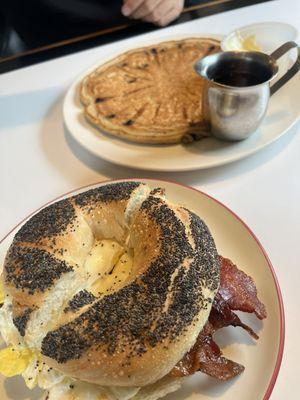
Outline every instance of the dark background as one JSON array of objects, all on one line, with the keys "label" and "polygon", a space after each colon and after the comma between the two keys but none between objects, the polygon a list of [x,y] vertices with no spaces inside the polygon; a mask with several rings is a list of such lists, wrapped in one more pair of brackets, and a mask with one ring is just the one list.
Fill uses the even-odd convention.
[{"label": "dark background", "polygon": [[[123,0],[0,0],[0,73],[5,72],[42,61],[114,41],[160,28],[155,27],[151,24],[132,21],[125,18],[120,12]],[[186,0],[185,5],[185,10],[173,24],[177,24],[205,16],[270,0]]]}]

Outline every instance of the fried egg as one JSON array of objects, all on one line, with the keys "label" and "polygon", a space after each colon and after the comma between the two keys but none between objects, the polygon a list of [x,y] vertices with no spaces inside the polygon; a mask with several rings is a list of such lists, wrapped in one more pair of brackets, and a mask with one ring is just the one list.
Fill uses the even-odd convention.
[{"label": "fried egg", "polygon": [[12,346],[10,346],[5,348],[0,351],[0,373],[6,377],[10,377],[21,374],[24,372],[30,363],[34,356],[32,350],[26,348],[22,349],[18,349]]}]

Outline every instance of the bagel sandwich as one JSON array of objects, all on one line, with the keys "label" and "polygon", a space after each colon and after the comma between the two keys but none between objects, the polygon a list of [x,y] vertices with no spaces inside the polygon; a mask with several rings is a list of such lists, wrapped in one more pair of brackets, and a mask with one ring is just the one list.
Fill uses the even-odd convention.
[{"label": "bagel sandwich", "polygon": [[46,390],[44,400],[78,400],[82,399],[101,400],[154,400],[178,389],[187,377],[199,371],[221,380],[228,380],[243,372],[244,366],[224,358],[212,335],[221,328],[229,325],[243,327],[254,339],[258,338],[255,332],[241,321],[233,310],[251,312],[261,319],[266,317],[265,306],[259,301],[254,281],[227,259],[219,255],[209,229],[199,216],[182,206],[170,202],[161,188],[152,190],[145,184],[134,180],[108,184],[59,201],[41,210],[27,221],[16,234],[5,258],[0,290],[0,332],[7,346],[0,353],[0,373],[6,376],[22,375],[28,388],[40,387]]}]

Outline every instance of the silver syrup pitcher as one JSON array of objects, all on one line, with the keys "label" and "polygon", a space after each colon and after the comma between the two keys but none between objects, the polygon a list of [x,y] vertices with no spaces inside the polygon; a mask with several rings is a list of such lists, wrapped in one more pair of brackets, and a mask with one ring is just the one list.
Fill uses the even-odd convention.
[{"label": "silver syrup pitcher", "polygon": [[[259,127],[266,113],[270,96],[273,94],[300,70],[300,47],[294,42],[286,42],[270,55],[254,51],[233,51],[223,52],[207,56],[197,62],[195,66],[196,72],[205,79],[202,102],[203,114],[212,135],[224,140],[237,141],[247,138]],[[297,60],[289,70],[270,88],[270,84],[278,72],[277,60],[284,54],[294,48],[298,48]]]}]

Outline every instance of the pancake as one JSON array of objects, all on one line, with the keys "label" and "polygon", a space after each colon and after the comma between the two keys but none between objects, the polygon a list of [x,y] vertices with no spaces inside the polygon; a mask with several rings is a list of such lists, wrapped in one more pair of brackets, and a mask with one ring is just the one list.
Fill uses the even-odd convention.
[{"label": "pancake", "polygon": [[184,40],[164,42],[154,46],[146,47],[127,52],[102,65],[82,80],[80,91],[80,99],[84,106],[84,113],[86,118],[101,130],[121,138],[140,143],[159,143],[164,144],[180,142],[185,134],[206,132],[207,128],[202,105],[202,96],[204,81],[194,70],[194,65],[196,61],[205,56],[220,51],[219,42],[213,39],[203,38],[193,38]]}]

